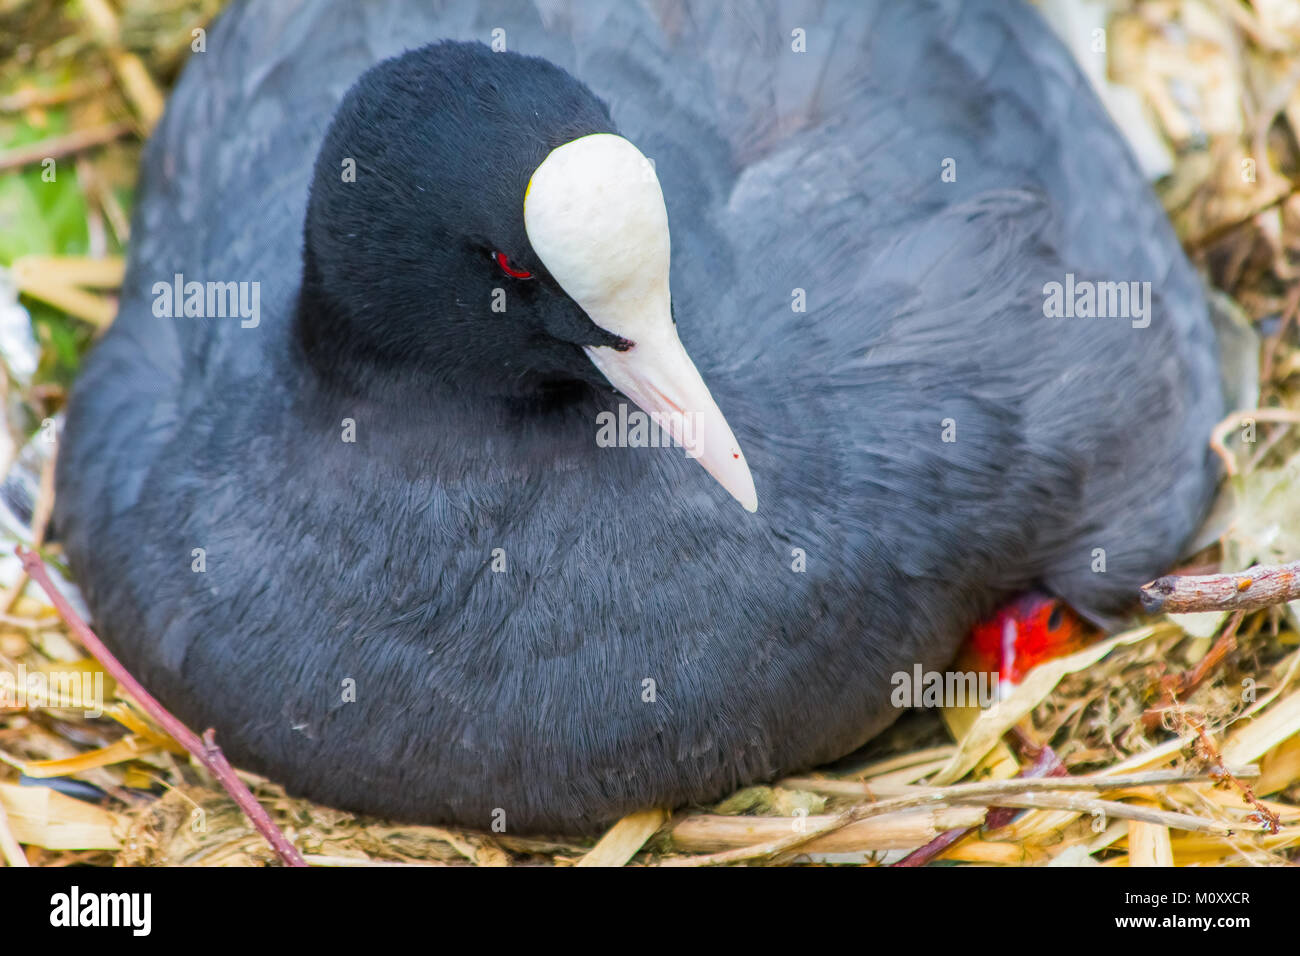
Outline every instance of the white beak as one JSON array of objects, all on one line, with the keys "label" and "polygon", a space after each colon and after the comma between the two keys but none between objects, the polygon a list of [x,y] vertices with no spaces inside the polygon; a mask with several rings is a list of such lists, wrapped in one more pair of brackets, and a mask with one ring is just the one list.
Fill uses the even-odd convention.
[{"label": "white beak", "polygon": [[655,342],[642,340],[624,352],[608,348],[586,348],[586,354],[607,379],[648,414],[682,446],[688,456],[694,458],[750,513],[757,511],[757,496],[752,476],[738,442],[673,328]]},{"label": "white beak", "polygon": [[628,140],[611,134],[593,134],[554,149],[533,174],[525,196],[525,227],[534,250],[558,283],[595,324],[633,343],[627,351],[588,346],[586,353],[603,375],[663,428],[749,512],[758,510],[755,486],[740,446],[679,338],[671,316],[669,285],[670,237],[662,193],[651,164]]}]

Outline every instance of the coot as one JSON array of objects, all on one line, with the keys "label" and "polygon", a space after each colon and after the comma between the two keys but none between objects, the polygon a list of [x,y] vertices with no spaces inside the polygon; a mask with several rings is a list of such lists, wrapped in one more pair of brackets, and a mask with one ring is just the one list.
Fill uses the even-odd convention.
[{"label": "coot", "polygon": [[119,317],[86,361],[61,438],[56,526],[104,639],[156,695],[194,728],[213,727],[231,759],[318,801],[395,818],[531,831],[588,832],[635,808],[710,800],[737,786],[842,756],[893,722],[891,674],[945,667],[971,623],[1008,595],[1035,586],[1094,616],[1122,611],[1140,582],[1167,568],[1198,521],[1215,481],[1205,439],[1221,411],[1215,347],[1199,283],[1128,151],[1072,62],[1028,6],[1004,2],[578,3],[233,3],[192,57],[146,152]]}]

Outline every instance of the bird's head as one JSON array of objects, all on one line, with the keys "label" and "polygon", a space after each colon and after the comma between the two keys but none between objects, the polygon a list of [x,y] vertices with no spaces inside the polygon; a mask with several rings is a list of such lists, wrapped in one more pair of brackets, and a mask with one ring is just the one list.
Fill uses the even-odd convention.
[{"label": "bird's head", "polygon": [[371,375],[398,374],[490,398],[569,381],[616,388],[661,424],[749,511],[758,506],[753,481],[739,444],[678,336],[670,289],[671,239],[663,194],[652,163],[615,129],[606,107],[587,87],[545,60],[446,41],[380,63],[361,77],[341,102],[318,154],[306,219],[303,293],[299,310],[299,335],[317,369],[356,389]]}]

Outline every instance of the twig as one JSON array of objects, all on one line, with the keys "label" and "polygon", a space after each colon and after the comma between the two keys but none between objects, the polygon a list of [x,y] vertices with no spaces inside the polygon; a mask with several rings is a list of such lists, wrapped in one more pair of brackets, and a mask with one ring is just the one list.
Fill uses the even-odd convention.
[{"label": "twig", "polygon": [[54,88],[26,88],[5,96],[0,96],[0,113],[18,112],[33,108],[54,106],[78,99],[103,87],[109,78],[107,72],[100,70],[88,76]]},{"label": "twig", "polygon": [[111,123],[72,132],[27,145],[0,152],[0,171],[21,167],[50,158],[55,159],[109,143],[131,132],[133,128],[129,123]]},{"label": "twig", "polygon": [[1268,828],[1270,833],[1275,834],[1279,831],[1281,824],[1280,818],[1255,795],[1252,787],[1245,783],[1227,767],[1224,758],[1207,731],[1204,720],[1192,717],[1183,712],[1175,698],[1176,713],[1186,725],[1192,728],[1197,734],[1197,753],[1205,761],[1211,764],[1218,775],[1226,780],[1242,794],[1244,801],[1253,807],[1262,824]]},{"label": "twig", "polygon": [[948,830],[941,834],[929,843],[913,851],[897,862],[892,866],[903,868],[914,868],[926,865],[939,857],[962,840],[978,831],[980,827],[968,827]]},{"label": "twig", "polygon": [[[918,788],[919,792],[848,808],[826,822],[802,832],[795,832],[779,839],[699,857],[673,858],[661,862],[661,866],[699,866],[722,865],[772,857],[789,852],[806,843],[868,818],[923,807],[929,809],[974,803],[1005,805],[1032,793],[1071,790],[1111,791],[1163,783],[1185,783],[1220,779],[1222,774],[1206,771],[1152,771],[1123,775],[1092,775],[1073,777],[1017,778],[999,781],[984,781],[937,788]],[[1178,828],[1205,830],[1205,821],[1187,815]],[[1258,766],[1238,768],[1236,775],[1242,777],[1258,776]],[[1082,812],[1089,812],[1100,804],[1104,810],[1109,801],[1092,800]]]},{"label": "twig", "polygon": [[31,631],[37,631],[50,625],[51,621],[38,618],[24,617],[0,612],[0,624]]},{"label": "twig", "polygon": [[1135,820],[1187,831],[1229,835],[1235,833],[1237,829],[1228,824],[1191,815],[1120,802],[1105,800],[1081,794],[1055,793],[1026,793],[997,798],[996,805],[1024,809],[1042,809],[1065,810],[1083,813],[1100,813],[1109,818]]},{"label": "twig", "polygon": [[149,129],[155,125],[163,110],[163,96],[149,74],[140,57],[123,49],[121,44],[118,18],[111,6],[104,0],[81,0],[81,6],[97,35],[97,39],[104,48],[124,93]]},{"label": "twig", "polygon": [[[907,808],[921,803],[955,801],[965,797],[992,798],[1019,793],[1053,791],[1084,791],[1107,792],[1145,787],[1217,781],[1221,775],[1218,771],[1161,769],[1123,774],[1092,774],[1075,776],[1021,777],[937,787],[913,787],[889,801],[882,801],[871,805],[880,806],[889,802],[888,812]],[[853,781],[819,780],[812,778],[790,778],[785,782],[800,788],[840,796],[862,796],[863,783]],[[1252,778],[1259,775],[1258,765],[1248,765],[1233,770],[1239,777]],[[909,801],[906,805],[894,806],[893,801]]]},{"label": "twig", "polygon": [[1143,722],[1148,730],[1154,730],[1162,724],[1164,713],[1178,697],[1184,697],[1202,684],[1205,680],[1226,658],[1236,647],[1236,633],[1245,615],[1245,611],[1236,611],[1215,643],[1194,668],[1161,679],[1162,694],[1159,702],[1143,714]]},{"label": "twig", "polygon": [[[1023,756],[1033,755],[1033,763],[1026,769],[1022,769],[1016,776],[1020,779],[1068,776],[1068,771],[1050,746],[1042,745],[1030,740],[1025,732],[1018,726],[1013,728],[1015,738]],[[975,832],[978,828],[973,827],[947,831],[928,844],[914,851],[896,863],[895,867],[912,868],[928,864],[965,837]],[[1016,815],[1016,811],[1003,808],[993,808],[986,815],[984,825],[988,830],[997,829],[1009,824]]]},{"label": "twig", "polygon": [[1183,244],[1188,251],[1193,253],[1202,251],[1236,230],[1249,224],[1262,214],[1278,206],[1300,191],[1300,187],[1292,186],[1280,194],[1257,207],[1247,214],[1236,219],[1215,226],[1199,236],[1189,238]]},{"label": "twig", "polygon": [[[979,825],[986,812],[977,806],[959,806],[874,817],[816,838],[798,851],[803,854],[820,853],[870,853],[888,851],[910,851],[950,829]],[[688,816],[676,822],[668,833],[668,847],[675,853],[711,853],[748,847],[757,843],[776,840],[804,827],[819,826],[833,819],[830,815],[781,817],[720,816],[704,814]],[[662,865],[699,865],[691,859],[667,858]]]},{"label": "twig", "polygon": [[1269,337],[1265,345],[1258,379],[1263,382],[1272,382],[1277,352],[1286,338],[1288,330],[1300,312],[1300,283],[1296,283],[1288,293],[1282,309],[1281,320],[1275,333]]},{"label": "twig", "polygon": [[16,551],[28,576],[44,590],[63,619],[85,647],[105,668],[123,689],[168,733],[200,761],[220,782],[231,797],[270,844],[285,865],[305,867],[306,863],[299,852],[278,829],[266,811],[238,777],[214,740],[214,730],[207,730],[202,740],[169,712],[130,674],[80,617],[52,582],[39,554],[19,545]]},{"label": "twig", "polygon": [[1300,599],[1300,561],[1272,566],[1256,565],[1241,572],[1194,576],[1169,575],[1157,579],[1141,587],[1141,602],[1146,613],[1183,613],[1222,610],[1252,611],[1278,604]]},{"label": "twig", "polygon": [[1208,445],[1223,462],[1225,472],[1230,478],[1238,473],[1235,459],[1225,445],[1227,434],[1245,422],[1257,420],[1273,423],[1292,424],[1300,424],[1300,413],[1288,409],[1276,408],[1258,408],[1254,409],[1234,411],[1217,424],[1212,430]]},{"label": "twig", "polygon": [[[1012,728],[1011,735],[1021,760],[1032,759],[1033,762],[1027,771],[1023,771],[1016,776],[1022,778],[1058,778],[1070,776],[1069,771],[1050,745],[1036,741],[1023,726],[1019,724]],[[1002,807],[990,811],[985,822],[985,827],[991,831],[1010,824],[1017,816],[1016,812]]]},{"label": "twig", "polygon": [[664,860],[657,865],[664,867],[727,865],[733,863],[772,857],[796,848],[819,837],[841,829],[868,817],[876,815],[872,811],[875,805],[862,805],[845,811],[823,824],[802,832],[794,831],[791,835],[775,840],[749,846],[702,856],[675,857]]}]

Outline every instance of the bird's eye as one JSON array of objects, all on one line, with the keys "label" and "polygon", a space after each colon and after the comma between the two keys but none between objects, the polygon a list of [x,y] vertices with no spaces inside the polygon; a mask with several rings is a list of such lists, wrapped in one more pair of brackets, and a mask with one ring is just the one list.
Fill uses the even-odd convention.
[{"label": "bird's eye", "polygon": [[1055,631],[1060,627],[1063,621],[1063,608],[1059,605],[1052,610],[1047,625],[1049,631]]},{"label": "bird's eye", "polygon": [[518,279],[528,279],[532,278],[532,273],[512,266],[507,256],[503,253],[498,251],[493,254],[496,262],[503,272],[512,277]]}]

